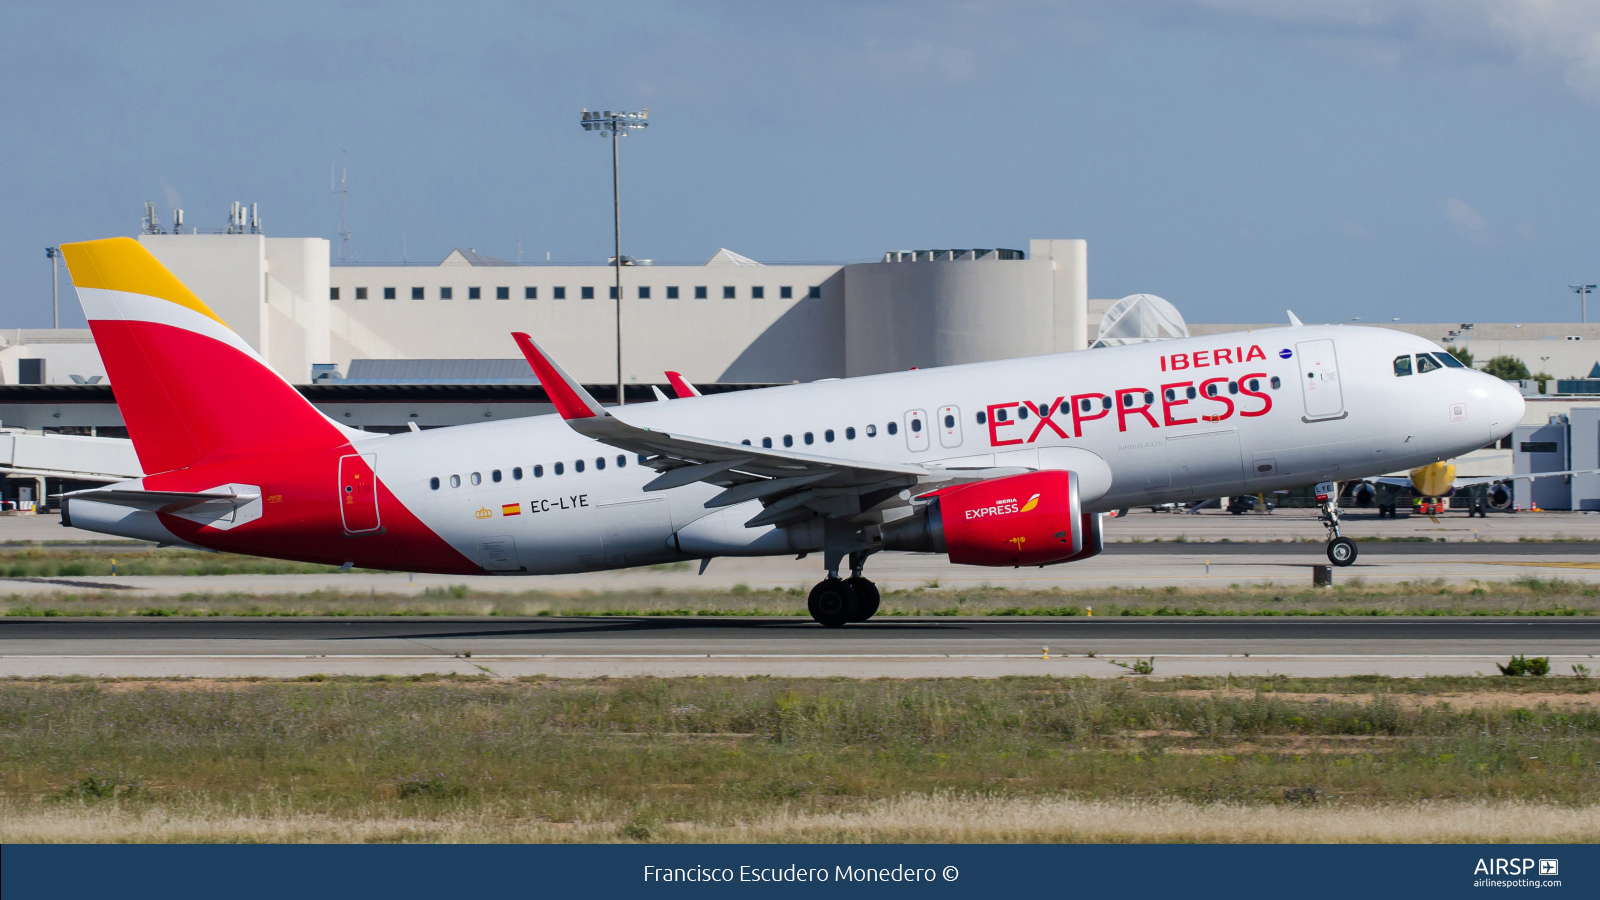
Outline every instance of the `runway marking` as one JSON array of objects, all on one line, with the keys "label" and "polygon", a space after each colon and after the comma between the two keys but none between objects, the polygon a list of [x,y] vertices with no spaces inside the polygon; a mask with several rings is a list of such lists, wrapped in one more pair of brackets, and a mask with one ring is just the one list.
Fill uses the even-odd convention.
[{"label": "runway marking", "polygon": [[1496,561],[1481,561],[1475,564],[1530,567],[1574,568],[1579,569],[1600,569],[1600,562],[1568,562],[1564,561],[1535,563],[1531,562]]}]

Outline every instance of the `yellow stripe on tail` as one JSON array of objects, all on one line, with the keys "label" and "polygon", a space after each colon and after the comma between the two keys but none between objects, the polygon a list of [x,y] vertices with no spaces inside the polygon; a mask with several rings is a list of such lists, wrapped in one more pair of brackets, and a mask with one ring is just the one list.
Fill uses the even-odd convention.
[{"label": "yellow stripe on tail", "polygon": [[81,288],[96,288],[144,295],[166,300],[206,316],[227,327],[226,323],[157,260],[147,249],[131,238],[119,237],[107,239],[65,244],[61,247],[73,284]]}]

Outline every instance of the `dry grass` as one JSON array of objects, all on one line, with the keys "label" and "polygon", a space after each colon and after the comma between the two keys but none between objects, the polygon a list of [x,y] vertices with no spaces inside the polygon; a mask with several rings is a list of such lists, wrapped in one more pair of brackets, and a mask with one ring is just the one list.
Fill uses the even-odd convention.
[{"label": "dry grass", "polygon": [[1596,840],[1600,790],[1600,682],[1570,678],[1192,678],[1114,682],[1041,677],[990,679],[629,678],[625,679],[313,678],[298,680],[150,680],[73,678],[0,681],[0,840],[570,841],[627,840],[709,841]]},{"label": "dry grass", "polygon": [[934,793],[881,800],[827,813],[783,805],[765,816],[727,823],[650,821],[642,816],[557,823],[526,818],[506,804],[458,809],[432,816],[404,815],[392,807],[376,806],[334,814],[279,808],[257,811],[196,802],[179,808],[124,809],[116,806],[32,808],[0,807],[0,841],[7,843],[159,842],[578,842],[659,841],[691,843],[1089,843],[1593,843],[1600,840],[1600,806],[1573,808],[1518,802],[1434,802],[1358,807],[1323,806],[1269,807],[1172,801],[1091,801],[1066,798],[960,797]]}]

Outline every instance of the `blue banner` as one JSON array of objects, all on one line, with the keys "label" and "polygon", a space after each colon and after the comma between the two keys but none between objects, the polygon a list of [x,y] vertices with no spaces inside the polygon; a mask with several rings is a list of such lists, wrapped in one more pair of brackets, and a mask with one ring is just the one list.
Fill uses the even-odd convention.
[{"label": "blue banner", "polygon": [[1478,897],[1556,890],[1556,896],[1600,896],[1600,849],[1594,846],[1432,845],[657,845],[109,846],[9,845],[0,850],[0,888],[6,900],[102,898],[292,898],[413,897],[547,897],[913,896],[1122,897],[1156,891],[1173,898]]}]

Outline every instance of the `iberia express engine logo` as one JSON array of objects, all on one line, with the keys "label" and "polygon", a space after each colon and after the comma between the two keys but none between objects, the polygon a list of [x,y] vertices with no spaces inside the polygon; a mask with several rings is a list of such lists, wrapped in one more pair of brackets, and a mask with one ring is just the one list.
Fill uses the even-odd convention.
[{"label": "iberia express engine logo", "polygon": [[970,520],[987,518],[1031,511],[1038,505],[1041,495],[1037,492],[1025,503],[1019,507],[1017,498],[999,499],[989,506],[965,511],[965,519]]}]

